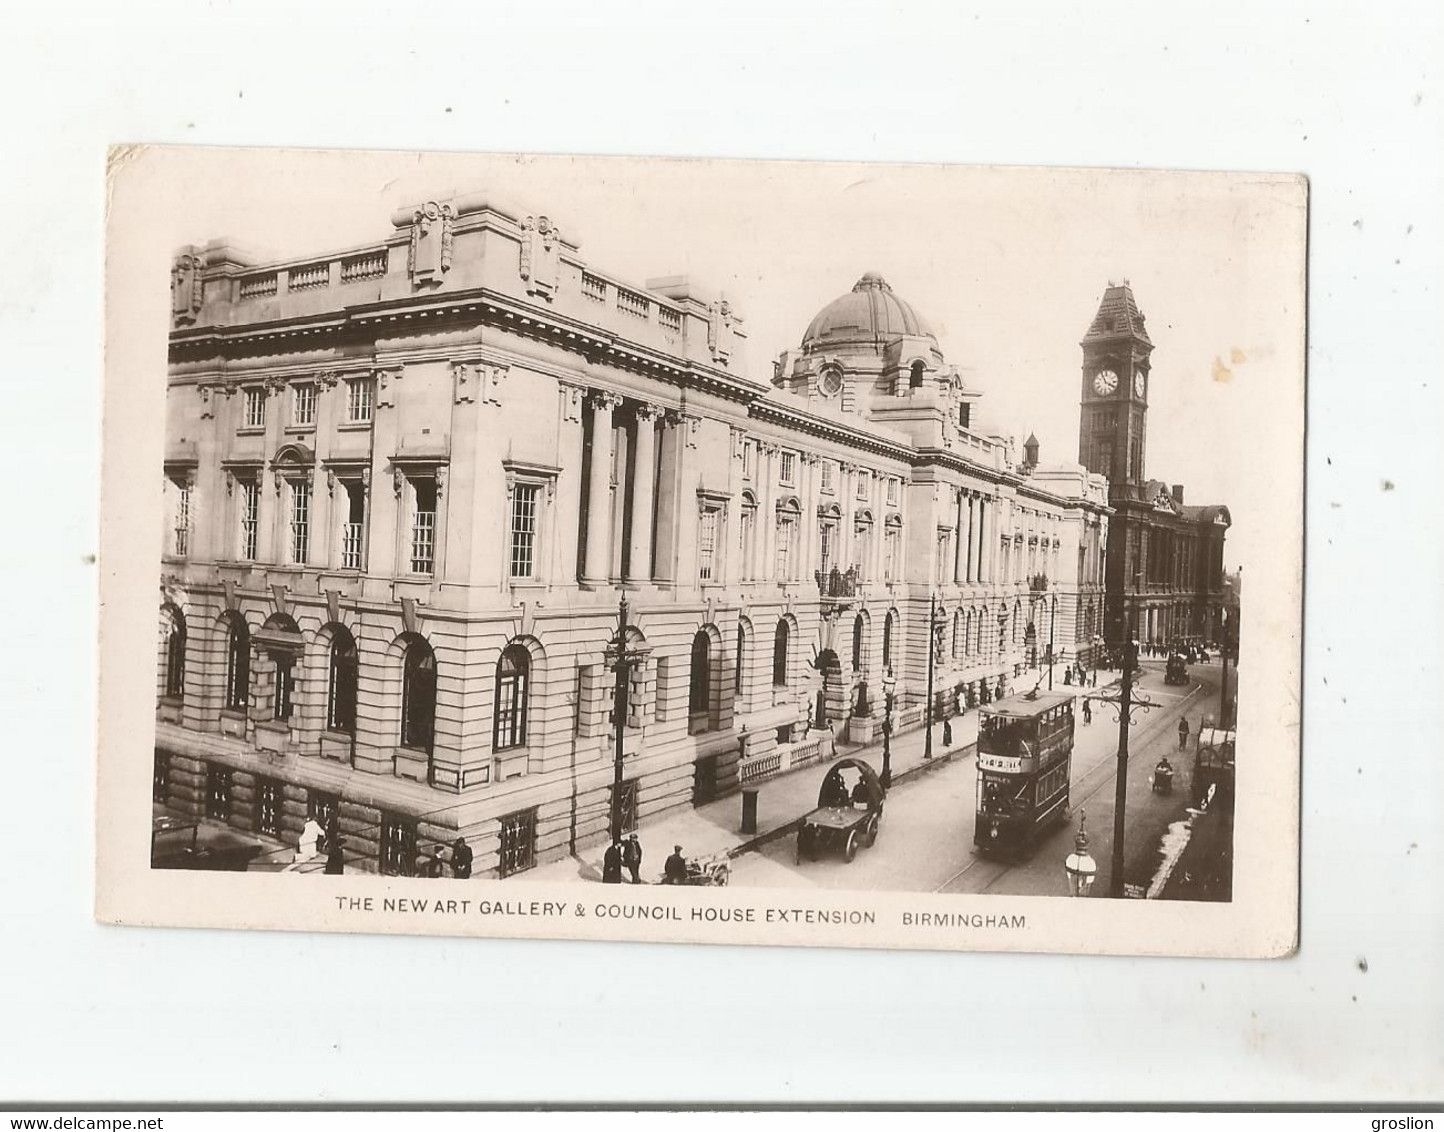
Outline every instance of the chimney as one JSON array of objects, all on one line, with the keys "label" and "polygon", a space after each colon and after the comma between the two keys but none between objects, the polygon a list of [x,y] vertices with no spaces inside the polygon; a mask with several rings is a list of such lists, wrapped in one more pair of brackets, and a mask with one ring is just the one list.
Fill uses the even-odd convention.
[{"label": "chimney", "polygon": [[1180,484],[1174,484],[1171,489],[1174,502],[1180,506],[1184,504],[1184,487]]}]

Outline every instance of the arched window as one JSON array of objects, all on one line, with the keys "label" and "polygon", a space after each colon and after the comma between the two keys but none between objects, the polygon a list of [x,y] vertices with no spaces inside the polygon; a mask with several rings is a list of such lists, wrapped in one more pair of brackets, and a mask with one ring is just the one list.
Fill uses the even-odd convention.
[{"label": "arched window", "polygon": [[892,668],[892,642],[894,622],[894,615],[890,610],[886,615],[885,620],[882,647],[883,645],[883,666],[885,671]]},{"label": "arched window", "polygon": [[788,678],[789,627],[785,617],[778,622],[774,638],[773,671],[772,679],[774,686],[786,686]]},{"label": "arched window", "polygon": [[183,613],[174,605],[167,605],[164,610],[168,615],[168,621],[166,637],[166,648],[164,694],[169,697],[181,698],[184,694],[185,661],[186,649],[186,627]]},{"label": "arched window", "polygon": [[329,660],[327,711],[327,729],[355,735],[358,671],[358,654],[353,636],[344,626],[337,624],[333,628]]},{"label": "arched window", "polygon": [[955,659],[962,655],[964,647],[963,627],[964,623],[963,610],[959,609],[954,612],[952,638],[952,654]]},{"label": "arched window", "polygon": [[227,614],[227,637],[225,695],[225,706],[228,710],[243,712],[247,710],[249,699],[249,686],[250,634],[244,618],[239,614],[232,611]]},{"label": "arched window", "polygon": [[422,637],[412,637],[407,647],[403,664],[401,735],[401,745],[431,753],[434,741],[435,701],[436,695],[436,664],[434,654],[429,644]]},{"label": "arched window", "polygon": [[864,635],[864,625],[863,618],[860,613],[854,620],[852,639],[852,667],[856,672],[862,669],[862,659]]},{"label": "arched window", "polygon": [[736,644],[734,678],[734,693],[740,695],[743,690],[743,678],[746,640],[744,626],[739,622],[736,635]]},{"label": "arched window", "polygon": [[494,731],[493,745],[495,750],[505,750],[525,745],[526,741],[529,687],[530,654],[524,646],[514,643],[506,648],[499,658],[496,677]]},{"label": "arched window", "polygon": [[1013,642],[1015,645],[1019,643],[1022,630],[1021,601],[1016,601],[1013,616]]},{"label": "arched window", "polygon": [[924,363],[920,360],[912,362],[910,369],[910,387],[915,389],[923,387],[925,368]]},{"label": "arched window", "polygon": [[711,639],[705,630],[700,630],[694,637],[691,649],[689,704],[689,734],[706,732],[709,728],[711,661],[710,649]]}]

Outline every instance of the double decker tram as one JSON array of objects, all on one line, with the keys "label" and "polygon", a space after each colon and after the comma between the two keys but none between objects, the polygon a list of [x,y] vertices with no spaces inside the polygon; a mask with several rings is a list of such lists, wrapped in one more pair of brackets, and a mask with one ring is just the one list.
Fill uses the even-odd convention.
[{"label": "double decker tram", "polygon": [[977,750],[977,805],[974,842],[983,853],[1020,854],[1029,851],[1046,829],[1068,817],[1071,756],[1074,743],[1074,716],[1072,695],[1036,690],[995,702],[981,709]]}]

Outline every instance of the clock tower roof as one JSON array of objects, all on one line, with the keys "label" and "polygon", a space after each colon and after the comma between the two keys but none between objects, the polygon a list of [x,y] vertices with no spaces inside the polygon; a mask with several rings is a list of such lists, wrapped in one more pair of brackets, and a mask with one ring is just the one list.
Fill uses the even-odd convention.
[{"label": "clock tower roof", "polygon": [[1144,317],[1137,304],[1129,283],[1125,280],[1120,283],[1110,282],[1104,293],[1096,315],[1089,327],[1081,344],[1085,346],[1096,343],[1131,339],[1152,348],[1152,343],[1147,334]]}]

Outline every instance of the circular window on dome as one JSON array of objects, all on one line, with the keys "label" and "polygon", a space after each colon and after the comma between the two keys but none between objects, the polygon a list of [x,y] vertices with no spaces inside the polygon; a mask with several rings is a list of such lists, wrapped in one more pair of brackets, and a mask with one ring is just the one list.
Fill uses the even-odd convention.
[{"label": "circular window on dome", "polygon": [[818,381],[819,390],[824,396],[831,397],[836,396],[841,390],[843,383],[843,375],[841,369],[835,366],[828,366],[820,371]]}]

